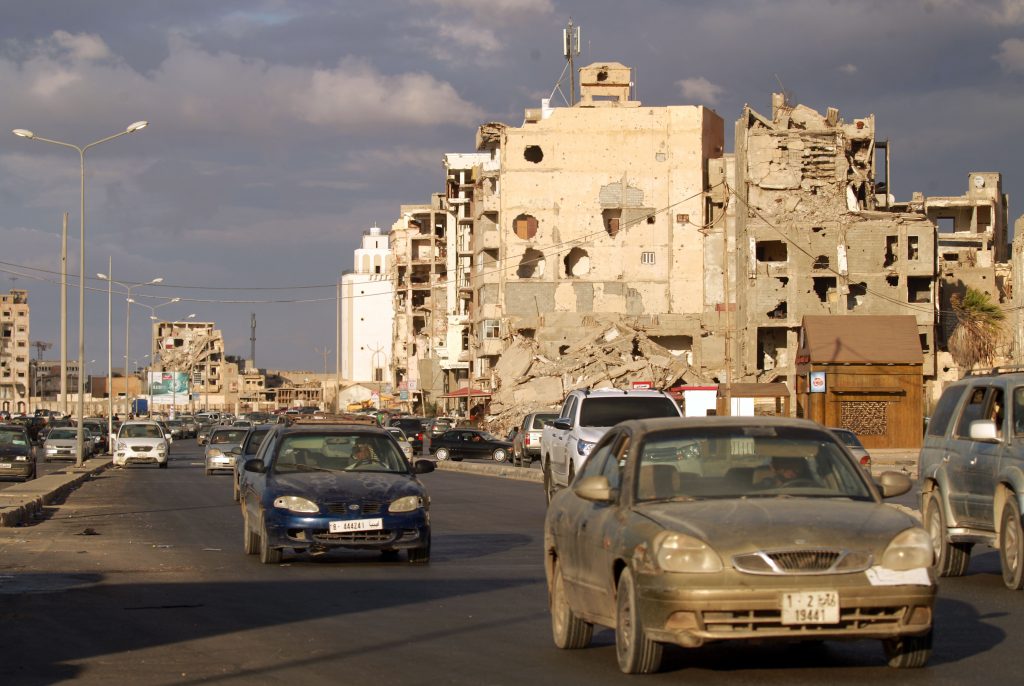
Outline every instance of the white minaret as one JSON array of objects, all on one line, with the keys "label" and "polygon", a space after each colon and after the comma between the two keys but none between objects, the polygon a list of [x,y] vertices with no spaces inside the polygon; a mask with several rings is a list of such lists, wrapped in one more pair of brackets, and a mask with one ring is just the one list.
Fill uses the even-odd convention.
[{"label": "white minaret", "polygon": [[341,297],[342,324],[341,337],[341,374],[344,381],[377,384],[383,389],[391,384],[389,371],[392,350],[393,304],[393,287],[388,275],[391,257],[389,235],[374,225],[363,234],[361,246],[354,251],[354,269],[342,274]]}]

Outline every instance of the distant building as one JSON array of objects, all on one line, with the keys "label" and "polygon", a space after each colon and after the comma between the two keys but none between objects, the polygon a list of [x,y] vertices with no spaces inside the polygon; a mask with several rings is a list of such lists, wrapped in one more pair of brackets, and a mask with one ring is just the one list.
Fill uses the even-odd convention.
[{"label": "distant building", "polygon": [[392,261],[389,235],[375,225],[363,234],[361,244],[354,252],[354,269],[343,273],[341,280],[341,378],[349,382],[389,384],[394,320],[394,286],[389,277]]},{"label": "distant building", "polygon": [[30,381],[29,317],[28,291],[12,289],[8,294],[0,295],[0,409],[10,412],[26,413],[29,409],[29,399],[31,394]]}]

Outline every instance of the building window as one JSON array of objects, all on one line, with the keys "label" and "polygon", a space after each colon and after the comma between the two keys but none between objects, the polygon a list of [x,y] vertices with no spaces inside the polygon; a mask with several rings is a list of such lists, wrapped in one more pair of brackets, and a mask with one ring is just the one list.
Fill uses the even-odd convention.
[{"label": "building window", "polygon": [[486,339],[498,339],[500,336],[500,321],[492,319],[490,320],[485,320],[483,324],[483,337]]},{"label": "building window", "polygon": [[655,264],[655,253],[646,251],[641,253],[641,264]]}]

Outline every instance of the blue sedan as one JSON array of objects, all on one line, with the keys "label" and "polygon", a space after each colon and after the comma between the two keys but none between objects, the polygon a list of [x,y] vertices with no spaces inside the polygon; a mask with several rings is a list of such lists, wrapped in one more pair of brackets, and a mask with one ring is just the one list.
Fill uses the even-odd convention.
[{"label": "blue sedan", "polygon": [[416,475],[433,471],[435,465],[427,460],[419,460],[411,467],[396,441],[384,430],[373,426],[319,423],[307,424],[279,425],[265,438],[255,458],[245,461],[239,485],[244,523],[244,547],[247,554],[258,554],[264,564],[280,563],[284,549],[322,553],[335,548],[378,550],[385,558],[396,558],[405,549],[410,563],[427,563],[430,553],[429,497]]}]

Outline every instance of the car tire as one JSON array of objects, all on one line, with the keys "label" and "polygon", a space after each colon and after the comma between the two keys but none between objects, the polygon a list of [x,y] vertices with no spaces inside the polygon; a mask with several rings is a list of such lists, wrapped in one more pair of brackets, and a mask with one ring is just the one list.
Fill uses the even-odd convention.
[{"label": "car tire", "polygon": [[243,510],[243,541],[244,551],[246,555],[254,555],[258,553],[260,548],[260,539],[258,533],[254,531],[250,525],[248,517]]},{"label": "car tire", "polygon": [[588,646],[592,640],[593,630],[593,624],[586,622],[578,617],[569,606],[564,587],[564,581],[561,571],[560,562],[555,558],[549,600],[549,608],[551,616],[552,635],[555,645],[562,649],[580,649]]},{"label": "car tire", "polygon": [[163,461],[165,462],[158,463],[158,467],[161,469],[165,469],[168,468],[168,461]]},{"label": "car tire", "polygon": [[282,559],[282,549],[271,546],[269,540],[269,533],[264,523],[261,522],[259,537],[259,550],[260,562],[263,564],[279,564]]},{"label": "car tire", "polygon": [[383,561],[397,561],[399,558],[399,551],[396,549],[382,549],[380,552],[380,556]]},{"label": "car tire", "polygon": [[493,461],[497,463],[502,463],[506,462],[508,458],[508,451],[502,448],[498,448],[493,451],[492,456]]},{"label": "car tire", "polygon": [[205,469],[205,475],[208,476],[212,476],[213,474],[213,470],[211,469]]},{"label": "car tire", "polygon": [[955,577],[962,576],[966,573],[970,560],[970,555],[973,545],[969,543],[950,543],[946,537],[946,524],[940,496],[934,491],[927,496],[922,517],[924,526],[930,535],[935,553],[935,569],[937,574],[944,577]]},{"label": "car tire", "polygon": [[437,461],[446,461],[450,458],[450,454],[447,448],[440,448],[435,451],[435,457]]},{"label": "car tire", "polygon": [[882,640],[883,646],[889,667],[897,669],[919,668],[925,665],[932,652],[932,629],[922,636],[907,636]]},{"label": "car tire", "polygon": [[425,544],[415,548],[409,548],[407,551],[407,556],[409,564],[429,564],[431,548],[431,540],[429,532]]},{"label": "car tire", "polygon": [[617,590],[615,638],[617,660],[620,670],[626,674],[648,674],[656,672],[660,668],[663,651],[663,645],[647,638],[638,610],[636,586],[631,570],[627,568],[623,570],[619,579]]},{"label": "car tire", "polygon": [[1021,590],[1024,586],[1024,529],[1022,525],[1021,514],[1017,503],[1015,494],[1009,493],[1002,514],[999,539],[1000,547],[1000,557],[1003,582],[1009,590]]}]

